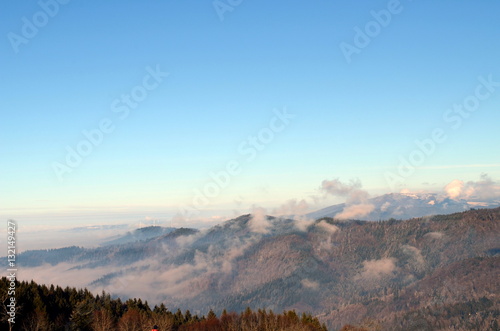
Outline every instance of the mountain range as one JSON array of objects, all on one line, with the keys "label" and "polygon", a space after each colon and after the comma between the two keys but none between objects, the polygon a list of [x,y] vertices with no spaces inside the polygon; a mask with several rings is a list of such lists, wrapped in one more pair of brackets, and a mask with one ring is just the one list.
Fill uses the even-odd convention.
[{"label": "mountain range", "polygon": [[[243,311],[246,307],[279,311],[286,309],[311,312],[334,330],[346,324],[374,323],[392,330],[433,330],[444,328],[490,330],[496,327],[500,312],[500,208],[461,211],[457,213],[404,220],[393,219],[377,222],[354,220],[347,221],[324,217],[313,221],[258,215],[244,215],[203,231],[185,228],[175,229],[149,228],[147,238],[133,241],[127,240],[96,248],[69,247],[60,249],[28,251],[17,256],[21,274],[40,283],[56,283],[60,285],[85,286],[96,292],[104,290],[122,298],[135,297],[146,299],[153,305],[162,302],[172,309],[189,309],[194,312],[206,313],[209,309]],[[401,215],[412,210],[425,210],[424,204],[446,208],[459,208],[448,201],[435,201],[430,195],[428,199],[408,205]],[[413,201],[411,196],[394,195],[371,201],[380,206],[389,203]],[[384,212],[395,211],[388,206]]]},{"label": "mountain range", "polygon": [[[453,199],[433,193],[391,193],[369,199],[363,204],[371,206],[371,211],[357,218],[364,220],[372,221],[387,220],[392,218],[397,219],[408,219],[416,217],[421,217],[440,214],[447,214],[464,211],[468,210],[472,208],[496,207],[500,206],[500,201],[477,202],[469,201],[462,199]],[[308,218],[317,219],[324,217],[334,217],[341,214],[348,206],[345,202],[324,208],[306,215]]]}]

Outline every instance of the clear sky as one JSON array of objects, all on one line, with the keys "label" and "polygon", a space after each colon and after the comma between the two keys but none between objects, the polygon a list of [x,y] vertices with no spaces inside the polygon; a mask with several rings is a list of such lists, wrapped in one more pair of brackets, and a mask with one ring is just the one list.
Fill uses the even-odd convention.
[{"label": "clear sky", "polygon": [[[193,217],[224,216],[247,211],[252,206],[276,207],[290,199],[305,199],[318,193],[322,180],[338,178],[346,182],[358,178],[372,195],[402,190],[439,190],[452,180],[477,180],[482,172],[500,180],[500,46],[499,1],[273,1],[194,1],[68,1],[5,1],[0,11],[0,107],[1,115],[0,146],[0,215],[28,224],[43,226],[127,221],[151,218],[165,220],[194,204],[201,212]],[[411,175],[397,173],[402,158],[408,160],[425,155]],[[414,140],[429,141],[435,129],[440,130],[424,152],[420,152]],[[396,185],[387,179],[388,173],[398,176]],[[323,206],[337,201],[323,201]]]}]

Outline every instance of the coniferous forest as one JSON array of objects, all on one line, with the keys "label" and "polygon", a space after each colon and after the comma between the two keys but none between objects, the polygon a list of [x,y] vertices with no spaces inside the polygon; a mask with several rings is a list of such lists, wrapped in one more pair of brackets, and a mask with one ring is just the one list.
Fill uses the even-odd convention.
[{"label": "coniferous forest", "polygon": [[[9,323],[9,316],[6,310],[7,295],[3,299],[0,329],[5,330],[55,331],[60,330],[101,331],[115,330],[134,331],[151,330],[153,326],[157,326],[157,331],[176,330],[243,330],[298,330],[322,331],[327,330],[326,325],[321,325],[317,318],[305,313],[299,314],[292,310],[283,312],[279,314],[264,310],[253,311],[249,308],[240,313],[223,311],[218,317],[211,309],[204,315],[195,314],[187,310],[183,312],[179,309],[173,312],[162,304],[151,308],[147,302],[140,299],[129,299],[123,302],[120,298],[114,299],[109,294],[104,292],[96,296],[86,289],[80,289],[65,287],[40,285],[34,282],[16,282],[16,292],[17,306],[15,323]],[[3,276],[0,283],[0,292],[7,294],[10,281]]]}]

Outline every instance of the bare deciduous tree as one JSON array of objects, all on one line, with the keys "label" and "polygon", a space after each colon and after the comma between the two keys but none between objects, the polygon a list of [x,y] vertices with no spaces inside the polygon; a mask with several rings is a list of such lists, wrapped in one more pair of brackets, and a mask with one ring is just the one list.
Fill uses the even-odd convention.
[{"label": "bare deciduous tree", "polygon": [[115,324],[113,318],[111,314],[108,310],[104,309],[100,309],[102,310],[95,311],[94,314],[93,318],[92,327],[94,331],[108,331],[113,329]]}]

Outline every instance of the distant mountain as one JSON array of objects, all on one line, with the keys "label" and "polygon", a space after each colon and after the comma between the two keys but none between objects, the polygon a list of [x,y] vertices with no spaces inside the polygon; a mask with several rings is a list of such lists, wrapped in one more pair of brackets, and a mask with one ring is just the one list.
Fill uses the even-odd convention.
[{"label": "distant mountain", "polygon": [[[254,309],[265,308],[278,312],[291,309],[312,312],[333,329],[370,320],[381,324],[384,330],[418,330],[455,329],[494,330],[500,309],[500,208],[472,210],[458,213],[400,221],[392,220],[377,222],[355,221],[339,221],[329,218],[310,222],[264,216],[244,215],[202,232],[191,229],[182,229],[144,241],[108,246],[95,249],[69,248],[62,250],[34,251],[18,254],[18,264],[24,274],[39,282],[53,283],[55,279],[66,282],[60,285],[87,286],[98,294],[103,289],[123,298],[140,297],[153,304],[163,302],[168,308],[178,308],[205,313],[211,308],[219,314],[222,309],[242,311],[247,307]],[[410,196],[394,195],[390,201],[388,196],[376,203],[412,201]]]},{"label": "distant mountain", "polygon": [[[369,204],[373,205],[373,211],[366,215],[356,218],[363,220],[374,221],[392,219],[407,219],[442,214],[447,214],[466,211],[479,205],[476,203],[470,203],[465,200],[454,200],[434,194],[392,193],[373,198],[368,200]],[[328,207],[322,209],[308,214],[308,218],[317,219],[325,217],[334,217],[340,213],[346,208],[346,204],[342,203]],[[495,207],[500,205],[498,204],[486,203],[481,206],[488,207]]]},{"label": "distant mountain", "polygon": [[78,227],[71,228],[63,230],[61,231],[66,232],[74,233],[85,232],[89,232],[107,230],[122,230],[127,228],[129,226],[126,224],[113,224],[111,225],[93,225]]},{"label": "distant mountain", "polygon": [[[153,238],[149,238],[149,241],[138,241],[136,240],[121,244],[109,245],[97,248],[85,248],[73,246],[64,248],[41,250],[29,250],[18,255],[17,260],[19,264],[28,267],[36,267],[46,265],[50,265],[54,266],[62,263],[73,264],[73,269],[78,269],[93,268],[110,265],[130,265],[144,258],[152,256],[157,252],[158,247],[168,248],[174,250],[178,245],[176,241],[179,237],[195,235],[199,230],[187,228],[180,228],[165,234],[162,234]],[[0,259],[5,261],[5,257]],[[152,231],[151,229],[146,231]]]},{"label": "distant mountain", "polygon": [[176,230],[176,228],[170,227],[153,226],[150,226],[137,229],[132,232],[128,232],[124,235],[116,236],[102,243],[101,246],[116,245],[120,245],[133,242],[146,240],[166,234],[170,233]]}]

